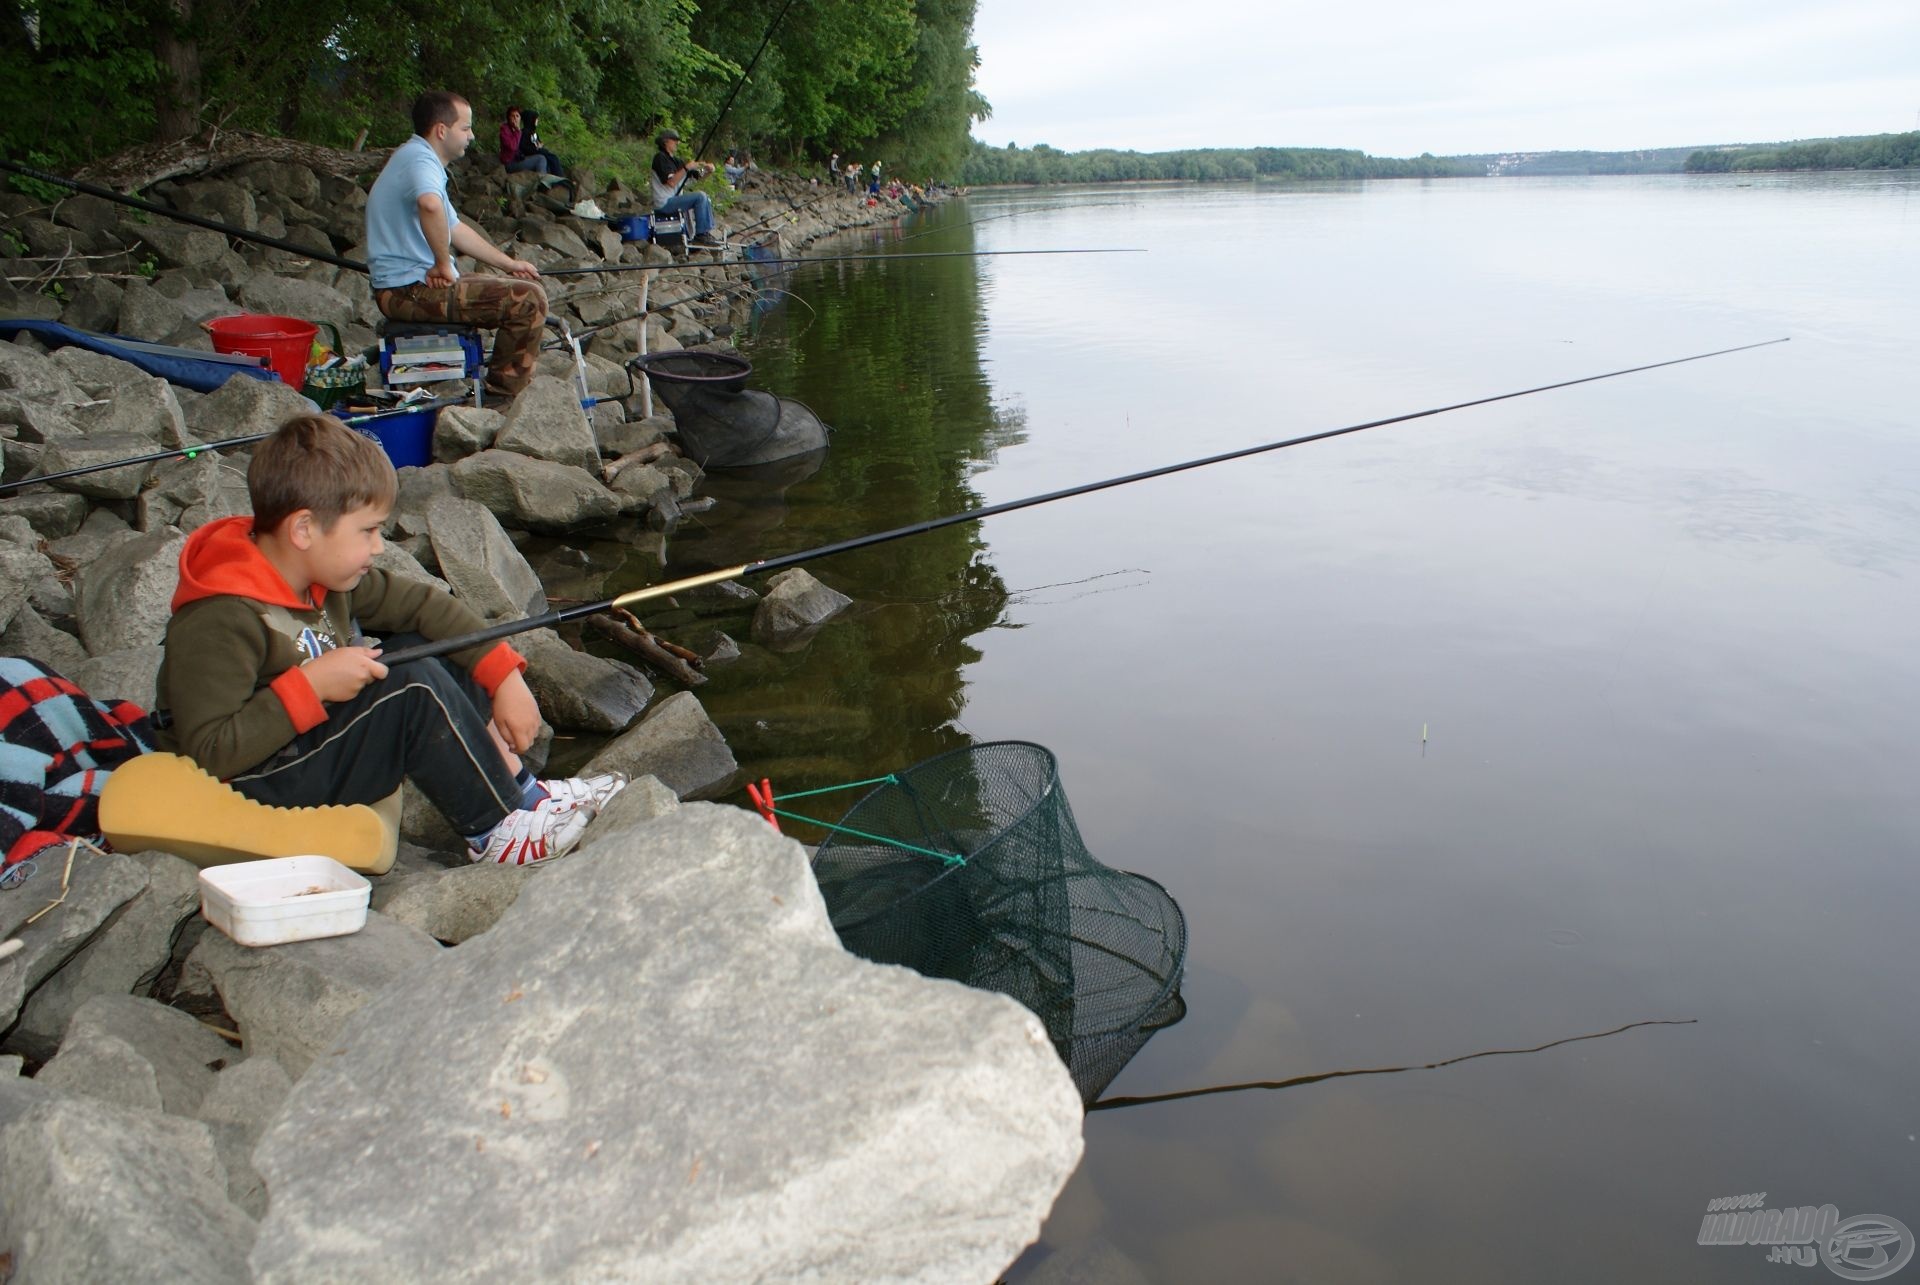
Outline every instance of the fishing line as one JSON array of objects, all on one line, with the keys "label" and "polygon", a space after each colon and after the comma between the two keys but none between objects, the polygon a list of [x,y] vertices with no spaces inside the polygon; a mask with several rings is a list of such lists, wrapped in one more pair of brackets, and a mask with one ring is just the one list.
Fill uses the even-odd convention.
[{"label": "fishing line", "polygon": [[[711,126],[696,148],[691,158],[696,163],[701,158],[729,112],[735,99],[769,44],[776,29],[792,6],[795,0],[786,0],[780,11],[767,26],[760,45],[735,82],[726,100]],[[682,178],[674,190],[673,197],[678,197],[685,185],[690,172],[683,167]]]},{"label": "fishing line", "polygon": [[1425,1064],[1336,1070],[1273,1081],[1259,1081],[1206,1087],[1159,1094],[1103,1098],[1088,1107],[1088,1112],[1154,1104],[1220,1094],[1257,1090],[1277,1090],[1303,1086],[1340,1078],[1396,1074],[1406,1072],[1441,1069],[1479,1058],[1537,1053],[1572,1043],[1607,1038],[1639,1027],[1696,1024],[1699,1019],[1650,1019],[1629,1023],[1610,1030],[1568,1037],[1526,1048],[1492,1049]]},{"label": "fishing line", "polygon": [[1783,337],[1581,377],[1393,416],[1221,453],[922,521],[805,550],[638,589],[605,600],[521,620],[505,622],[472,633],[401,649],[382,659],[389,665],[444,655],[537,628],[547,627],[607,610],[745,576],[764,573],[953,526],[1093,492],[1377,428],[1546,392],[1784,343]]}]

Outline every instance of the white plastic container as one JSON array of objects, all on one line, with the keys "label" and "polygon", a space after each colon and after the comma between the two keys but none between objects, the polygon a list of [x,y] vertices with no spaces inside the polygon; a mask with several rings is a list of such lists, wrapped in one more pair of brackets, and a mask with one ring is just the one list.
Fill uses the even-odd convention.
[{"label": "white plastic container", "polygon": [[199,872],[203,917],[242,946],[262,946],[351,934],[365,926],[372,886],[366,878],[327,856],[303,855],[207,867]]}]

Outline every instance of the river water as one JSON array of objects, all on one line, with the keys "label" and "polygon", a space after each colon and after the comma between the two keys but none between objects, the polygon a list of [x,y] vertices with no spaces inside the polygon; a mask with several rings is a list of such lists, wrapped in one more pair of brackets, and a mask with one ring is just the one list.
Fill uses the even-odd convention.
[{"label": "river water", "polygon": [[[839,430],[822,468],[783,486],[713,480],[722,503],[664,544],[667,571],[725,565],[1180,459],[1763,339],[1786,344],[1438,416],[1080,498],[821,562],[811,569],[861,604],[799,652],[749,651],[700,692],[746,768],[784,791],[870,777],[971,740],[1028,739],[1051,747],[1090,848],[1169,887],[1191,926],[1186,1020],[1157,1036],[1108,1091],[1123,1096],[1429,1063],[1664,1021],[1541,1051],[1091,1113],[1085,1160],[1011,1281],[1751,1281],[1770,1271],[1767,1248],[1696,1245],[1708,1200],[1764,1192],[1766,1206],[1823,1205],[1920,1224],[1919,946],[1920,464],[1913,347],[1920,335],[1920,175],[1848,174],[1079,189],[987,193],[830,248],[884,252],[1142,247],[1143,254],[844,263],[797,273],[743,342],[760,386],[803,399]],[[650,616],[668,636],[699,621]]]}]

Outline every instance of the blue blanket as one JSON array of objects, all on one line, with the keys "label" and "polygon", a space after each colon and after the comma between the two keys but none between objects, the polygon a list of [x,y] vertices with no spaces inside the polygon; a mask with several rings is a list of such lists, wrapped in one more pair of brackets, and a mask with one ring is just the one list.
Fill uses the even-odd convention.
[{"label": "blue blanket", "polygon": [[236,375],[265,380],[276,380],[280,377],[270,369],[195,355],[193,350],[143,344],[121,336],[101,334],[77,329],[56,322],[25,319],[0,319],[0,338],[11,340],[22,332],[30,333],[50,347],[76,346],[126,361],[171,383],[200,392],[212,392]]}]

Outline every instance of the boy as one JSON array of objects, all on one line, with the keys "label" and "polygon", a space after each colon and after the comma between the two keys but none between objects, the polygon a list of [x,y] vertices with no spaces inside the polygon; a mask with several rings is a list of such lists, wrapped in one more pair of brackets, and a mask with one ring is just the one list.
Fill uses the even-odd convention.
[{"label": "boy", "polygon": [[482,628],[480,616],[438,588],[371,568],[397,487],[394,470],[380,446],[324,414],[292,418],[256,449],[247,473],[253,515],[215,521],[194,532],[183,549],[157,689],[159,747],[185,754],[250,798],[275,806],[372,803],[410,777],[467,840],[472,861],[520,865],[562,854],[576,844],[590,819],[626,782],[616,775],[569,781],[537,782],[517,758],[537,737],[541,714],[521,674],[527,664],[506,642],[454,654],[466,675],[435,659],[388,668],[379,661],[380,646],[360,631],[440,639]]}]

